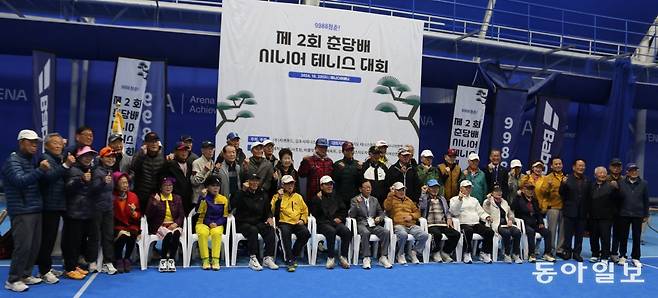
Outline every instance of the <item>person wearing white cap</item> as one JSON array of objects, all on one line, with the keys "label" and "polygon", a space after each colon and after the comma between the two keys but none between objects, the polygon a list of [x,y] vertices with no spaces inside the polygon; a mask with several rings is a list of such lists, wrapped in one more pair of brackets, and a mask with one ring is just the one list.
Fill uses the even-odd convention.
[{"label": "person wearing white cap", "polygon": [[480,159],[477,153],[470,153],[468,156],[468,167],[463,173],[462,181],[466,180],[471,182],[472,188],[470,195],[476,198],[480,204],[482,204],[488,191],[487,188],[486,175],[483,171],[478,168]]},{"label": "person wearing white cap", "polygon": [[380,140],[375,143],[376,150],[377,149],[380,151],[381,155],[379,159],[379,161],[383,164],[388,168],[390,165],[386,154],[387,154],[388,145],[386,141],[384,140]]},{"label": "person wearing white cap", "polygon": [[251,149],[252,156],[248,159],[244,161],[241,168],[242,172],[241,181],[247,181],[248,177],[252,176],[253,174],[257,174],[261,180],[261,186],[267,193],[270,189],[273,177],[274,168],[270,162],[265,159],[263,153],[264,147],[261,142],[257,142],[252,144]]},{"label": "person wearing white cap", "polygon": [[394,226],[394,232],[397,238],[397,247],[399,248],[396,259],[401,264],[407,264],[405,253],[408,235],[411,234],[414,238],[416,242],[408,252],[412,263],[419,264],[420,262],[417,256],[421,254],[429,238],[429,234],[425,232],[416,224],[421,215],[420,211],[415,202],[405,195],[405,186],[400,182],[396,182],[391,187],[392,191],[384,202],[384,208],[387,214],[391,216]]},{"label": "person wearing white cap", "polygon": [[[307,243],[311,236],[307,227],[309,211],[301,195],[295,192],[295,179],[289,175],[284,175],[281,179],[282,187],[273,197],[271,203],[272,213],[276,221],[277,231],[282,242],[283,250],[283,258],[286,263],[288,272],[294,272],[297,267],[297,263],[296,259],[300,256],[302,250]],[[292,247],[292,234],[296,235],[297,240]]]},{"label": "person wearing white cap", "polygon": [[420,187],[421,187],[416,169],[411,162],[412,153],[405,147],[401,147],[398,151],[398,161],[389,168],[386,174],[386,184],[390,187],[396,182],[401,182],[405,187],[406,195],[415,202],[418,202],[420,195]]},{"label": "person wearing white cap", "polygon": [[[431,150],[424,150],[421,152],[420,159],[421,163],[417,166],[417,172],[420,184],[425,185],[429,180],[434,179],[438,181],[440,180],[440,174],[438,168],[432,165],[433,159],[433,154]],[[443,189],[439,192],[443,195]]]},{"label": "person wearing white cap", "polygon": [[521,160],[515,159],[510,162],[510,171],[508,177],[507,183],[509,191],[508,196],[505,198],[510,205],[516,197],[521,194],[520,185],[521,187],[520,181],[522,177],[522,165]]},{"label": "person wearing white cap", "polygon": [[334,180],[329,176],[323,176],[320,180],[320,187],[321,191],[315,196],[309,200],[309,209],[311,214],[316,218],[317,226],[317,233],[325,235],[328,255],[326,266],[327,270],[335,268],[335,242],[336,236],[340,236],[341,242],[339,261],[341,266],[345,269],[349,269],[350,265],[348,258],[349,249],[352,238],[352,233],[346,226],[347,209],[342,198],[337,197],[334,193]]},{"label": "person wearing white cap", "polygon": [[265,159],[269,161],[272,165],[273,167],[277,164],[278,160],[276,156],[274,154],[274,148],[275,144],[272,140],[268,139],[262,142]]},{"label": "person wearing white cap", "polygon": [[52,168],[48,160],[42,160],[37,168],[35,168],[33,159],[41,139],[36,132],[29,130],[21,130],[18,135],[18,150],[10,154],[3,166],[2,173],[4,180],[4,187],[7,204],[7,210],[11,219],[12,234],[14,247],[8,278],[5,284],[5,288],[17,292],[22,292],[28,289],[30,285],[40,283],[41,279],[32,276],[32,270],[39,251],[41,239],[42,219],[41,215],[43,204],[38,182]]},{"label": "person wearing white cap", "polygon": [[467,264],[473,263],[471,254],[473,233],[476,233],[482,236],[483,240],[482,249],[480,255],[481,260],[485,263],[492,263],[491,257],[493,242],[494,231],[490,227],[486,226],[483,222],[491,223],[491,217],[482,207],[477,199],[471,196],[472,188],[472,183],[468,180],[464,180],[460,182],[460,194],[450,199],[450,212],[453,217],[458,217],[460,224],[460,228],[465,239],[463,250],[464,254],[463,258],[463,262]]},{"label": "person wearing white cap", "polygon": [[502,159],[501,155],[501,151],[498,149],[491,149],[489,157],[489,163],[484,171],[488,190],[492,190],[494,185],[498,185],[501,189],[503,194],[503,198],[507,197],[509,193],[508,183],[509,169],[505,167],[501,164]]}]

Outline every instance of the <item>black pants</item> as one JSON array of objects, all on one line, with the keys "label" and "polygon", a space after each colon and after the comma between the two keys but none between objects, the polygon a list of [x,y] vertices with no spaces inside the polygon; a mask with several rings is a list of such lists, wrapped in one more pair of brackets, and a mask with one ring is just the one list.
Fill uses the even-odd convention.
[{"label": "black pants", "polygon": [[430,253],[435,253],[439,251],[440,247],[440,243],[443,235],[447,236],[447,240],[444,243],[442,251],[448,254],[452,254],[458,242],[461,235],[458,231],[454,229],[447,226],[432,226],[428,228],[428,230],[434,240],[434,245]]},{"label": "black pants", "polygon": [[[129,259],[132,253],[136,243],[136,237],[137,237],[136,233],[131,233],[131,236],[126,236],[128,235],[123,234],[118,238],[114,242],[114,256],[115,260]],[[125,253],[123,252],[125,247]]]},{"label": "black pants", "polygon": [[92,219],[75,219],[67,217],[64,217],[64,225],[62,235],[62,248],[64,260],[64,265],[65,271],[73,271],[78,265],[78,259],[82,253],[81,248],[82,244],[92,231]]},{"label": "black pants", "polygon": [[93,224],[92,231],[89,237],[87,253],[87,262],[94,262],[98,259],[99,243],[101,247],[103,255],[103,263],[112,263],[114,256],[113,244],[114,232],[114,224],[113,211],[110,210],[105,212],[96,212],[93,219],[92,224]]},{"label": "black pants", "polygon": [[8,281],[12,283],[32,275],[34,264],[38,256],[41,239],[41,213],[33,213],[31,214],[23,214],[11,216],[11,227],[14,249],[12,253]]},{"label": "black pants", "polygon": [[179,240],[181,235],[180,231],[175,231],[172,233],[168,233],[164,238],[162,242],[162,250],[161,254],[162,258],[169,259],[175,259],[180,242]]},{"label": "black pants", "polygon": [[[293,261],[300,255],[303,248],[307,243],[311,236],[308,230],[305,225],[301,224],[296,224],[294,225],[286,223],[279,223],[278,227],[283,247],[284,259],[288,264]],[[292,234],[295,234],[297,238],[293,248],[292,244]]]},{"label": "black pants", "polygon": [[643,218],[639,217],[620,217],[620,228],[621,228],[619,240],[620,247],[619,248],[619,252],[620,256],[626,257],[627,253],[627,245],[629,233],[629,227],[632,228],[632,232],[633,244],[631,256],[632,259],[640,259],[641,253],[640,247],[641,245],[641,233]]},{"label": "black pants", "polygon": [[611,255],[618,255],[620,242],[619,237],[620,239],[621,232],[623,228],[621,227],[622,223],[621,218],[622,217],[616,216],[613,221],[612,238]]},{"label": "black pants", "polygon": [[341,240],[341,246],[340,255],[346,258],[348,258],[350,244],[352,240],[352,233],[343,223],[337,224],[334,222],[329,223],[319,223],[317,226],[317,233],[325,235],[326,241],[328,257],[334,258],[335,254],[335,245],[336,235],[340,236]]},{"label": "black pants", "polygon": [[494,233],[494,231],[490,228],[481,223],[473,225],[461,224],[460,227],[464,235],[465,240],[464,249],[463,251],[467,253],[472,253],[472,246],[473,234],[476,233],[482,236],[483,239],[482,250],[485,253],[492,253],[492,244]]},{"label": "black pants", "polygon": [[613,225],[614,221],[613,219],[592,219],[589,223],[590,238],[589,239],[591,248],[592,256],[595,257],[599,257],[604,260],[608,259],[611,253],[610,249],[611,241],[611,229]]},{"label": "black pants", "polygon": [[237,233],[243,234],[247,239],[247,247],[250,255],[256,255],[258,259],[261,259],[259,245],[258,238],[258,234],[260,234],[262,238],[265,245],[265,249],[264,256],[274,257],[275,241],[274,228],[264,223],[253,224],[245,223],[238,223],[236,229]]},{"label": "black pants", "polygon": [[563,246],[563,252],[568,255],[571,254],[575,255],[580,256],[582,250],[582,246],[583,236],[585,228],[586,222],[584,218],[579,218],[563,217],[565,232],[565,236]]},{"label": "black pants", "polygon": [[42,216],[42,233],[41,244],[37,261],[37,266],[38,264],[40,274],[43,275],[49,272],[52,267],[52,259],[51,257],[58,233],[61,218],[65,215],[63,211],[43,211]]},{"label": "black pants", "polygon": [[543,237],[545,246],[544,250],[544,254],[552,254],[552,241],[550,240],[551,234],[549,230],[545,227],[539,228],[538,225],[530,226],[532,225],[525,225],[526,235],[528,238],[528,251],[529,255],[534,255],[536,252],[536,233],[539,233]]},{"label": "black pants", "polygon": [[502,238],[502,242],[504,247],[504,251],[505,255],[510,255],[510,251],[511,252],[516,255],[520,255],[520,247],[521,231],[517,227],[513,226],[509,227],[504,227],[500,226],[502,227],[498,227],[498,232]]}]

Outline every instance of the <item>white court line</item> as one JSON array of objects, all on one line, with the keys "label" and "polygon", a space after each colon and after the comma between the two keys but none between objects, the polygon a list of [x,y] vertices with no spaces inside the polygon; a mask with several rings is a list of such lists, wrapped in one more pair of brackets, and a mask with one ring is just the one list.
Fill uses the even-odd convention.
[{"label": "white court line", "polygon": [[658,267],[651,265],[645,264],[647,263],[642,263],[643,266],[646,266],[654,269],[658,269]]},{"label": "white court line", "polygon": [[78,291],[74,296],[74,298],[78,298],[81,297],[81,296],[90,285],[99,273],[97,272],[93,274],[82,287]]}]

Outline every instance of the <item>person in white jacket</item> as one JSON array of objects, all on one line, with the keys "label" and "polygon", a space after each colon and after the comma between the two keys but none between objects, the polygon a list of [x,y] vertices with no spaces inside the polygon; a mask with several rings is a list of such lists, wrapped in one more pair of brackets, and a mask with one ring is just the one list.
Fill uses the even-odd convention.
[{"label": "person in white jacket", "polygon": [[[519,256],[520,250],[521,231],[518,227],[514,226],[515,218],[512,210],[507,202],[503,197],[502,188],[498,185],[494,185],[492,193],[488,194],[483,204],[483,208],[492,218],[491,224],[492,230],[496,231],[502,238],[505,256],[504,261],[511,264],[513,261],[518,264],[524,263]],[[513,255],[510,257],[510,252]]]},{"label": "person in white jacket", "polygon": [[494,232],[491,228],[486,226],[483,222],[487,222],[491,223],[491,219],[490,214],[486,213],[476,198],[470,196],[472,189],[472,183],[468,180],[463,180],[460,184],[460,190],[459,195],[450,199],[450,212],[454,218],[458,218],[460,224],[460,228],[465,238],[464,245],[464,255],[463,262],[467,264],[472,263],[472,257],[470,253],[472,249],[471,245],[474,233],[481,235],[483,239],[482,249],[480,255],[480,259],[485,263],[492,263],[491,257]]}]

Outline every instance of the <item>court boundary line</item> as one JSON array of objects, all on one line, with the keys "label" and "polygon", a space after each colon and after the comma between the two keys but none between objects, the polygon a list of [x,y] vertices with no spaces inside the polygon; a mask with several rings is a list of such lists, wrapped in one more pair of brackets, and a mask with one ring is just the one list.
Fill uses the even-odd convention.
[{"label": "court boundary line", "polygon": [[95,272],[85,283],[76,293],[73,297],[76,298],[78,298],[82,296],[82,295],[95,279],[99,273],[100,272]]}]

